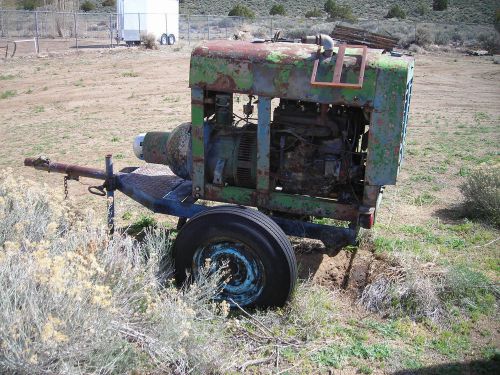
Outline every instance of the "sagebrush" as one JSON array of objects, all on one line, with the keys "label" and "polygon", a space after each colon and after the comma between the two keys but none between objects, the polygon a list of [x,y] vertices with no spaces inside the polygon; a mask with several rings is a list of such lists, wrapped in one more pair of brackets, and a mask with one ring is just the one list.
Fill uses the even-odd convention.
[{"label": "sagebrush", "polygon": [[109,239],[104,226],[95,225],[96,220],[91,215],[75,214],[61,201],[27,182],[9,177],[1,177],[0,183],[0,372],[22,374],[61,373],[128,373],[133,370],[140,372],[181,373],[193,372],[202,373],[216,372],[228,367],[237,357],[227,352],[227,306],[211,302],[221,286],[217,277],[205,275],[190,287],[176,289],[169,281],[172,271],[169,265],[169,236],[165,230],[148,231],[142,245],[129,236],[117,235]]},{"label": "sagebrush", "polygon": [[492,166],[477,169],[470,174],[460,188],[464,198],[463,207],[466,215],[477,218],[483,219],[497,226],[500,226],[500,166]]}]

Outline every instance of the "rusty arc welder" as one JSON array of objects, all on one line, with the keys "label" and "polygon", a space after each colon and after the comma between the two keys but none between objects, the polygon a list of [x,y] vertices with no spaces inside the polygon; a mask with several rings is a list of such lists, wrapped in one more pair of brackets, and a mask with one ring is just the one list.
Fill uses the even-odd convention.
[{"label": "rusty arc welder", "polygon": [[[134,141],[134,153],[148,164],[114,173],[111,158],[107,158],[105,171],[51,162],[43,159],[26,159],[25,164],[43,170],[65,173],[70,180],[81,176],[105,180],[98,193],[107,193],[112,203],[113,191],[117,189],[155,212],[178,216],[180,230],[173,246],[177,282],[183,282],[210,261],[210,267],[226,267],[229,276],[219,297],[239,306],[279,306],[285,303],[293,290],[297,274],[296,260],[287,235],[319,239],[331,247],[355,243],[358,228],[372,228],[384,186],[395,184],[402,161],[412,88],[414,63],[411,57],[368,48],[361,45],[336,45],[328,35],[303,38],[302,43],[274,42],[210,41],[194,49],[191,56],[189,84],[191,91],[191,121],[180,125],[171,131],[142,133]],[[319,224],[315,218],[330,218],[347,222],[343,227]],[[235,95],[247,98],[240,115],[235,109]],[[228,204],[210,207],[197,203],[200,199]],[[114,209],[112,205],[108,221],[112,226]]]}]

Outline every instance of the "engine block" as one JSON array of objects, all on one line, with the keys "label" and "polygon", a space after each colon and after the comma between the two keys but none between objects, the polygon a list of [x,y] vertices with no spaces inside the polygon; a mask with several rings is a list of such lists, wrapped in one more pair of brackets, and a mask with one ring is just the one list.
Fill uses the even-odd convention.
[{"label": "engine block", "polygon": [[[360,46],[336,46],[327,35],[304,38],[303,43],[253,43],[234,41],[213,41],[196,48],[191,56],[190,85],[192,92],[192,119],[171,132],[141,134],[136,141],[136,154],[148,162],[167,164],[179,177],[192,180],[194,197],[258,207],[274,214],[308,215],[346,220],[369,228],[373,223],[374,215],[384,185],[395,184],[402,160],[413,77],[413,59],[407,56],[396,55]],[[238,100],[243,97],[247,99],[237,108]]]}]

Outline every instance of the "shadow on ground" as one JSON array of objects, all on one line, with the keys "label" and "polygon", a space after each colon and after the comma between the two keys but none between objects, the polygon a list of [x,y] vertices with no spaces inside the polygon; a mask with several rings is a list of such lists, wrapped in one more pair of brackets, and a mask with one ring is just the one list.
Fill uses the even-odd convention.
[{"label": "shadow on ground", "polygon": [[489,375],[500,374],[500,355],[496,355],[490,360],[478,360],[467,362],[448,363],[412,370],[403,370],[393,373],[393,375]]}]

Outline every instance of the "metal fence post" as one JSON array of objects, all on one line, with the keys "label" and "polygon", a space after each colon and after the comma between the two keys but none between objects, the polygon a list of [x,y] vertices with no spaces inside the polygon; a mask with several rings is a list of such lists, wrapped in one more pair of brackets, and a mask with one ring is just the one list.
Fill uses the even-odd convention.
[{"label": "metal fence post", "polygon": [[210,28],[209,21],[209,17],[207,14],[207,39],[210,40]]},{"label": "metal fence post", "polygon": [[274,18],[270,17],[270,37],[273,38],[273,19]]},{"label": "metal fence post", "polygon": [[169,14],[165,13],[165,35],[166,33],[168,38],[168,15]]},{"label": "metal fence post", "polygon": [[138,26],[139,34],[139,38],[140,40],[141,32],[141,26],[140,17],[140,13],[138,13]]},{"label": "metal fence post", "polygon": [[109,22],[110,38],[110,48],[113,48],[113,35],[112,18],[112,14],[110,14],[109,17]]},{"label": "metal fence post", "polygon": [[1,9],[0,12],[0,36],[2,37],[6,36],[4,34],[4,13]]},{"label": "metal fence post", "polygon": [[77,25],[77,13],[75,12],[73,13],[74,23],[74,30],[75,38],[76,48],[78,51],[78,42]]},{"label": "metal fence post", "polygon": [[188,43],[189,45],[191,41],[190,38],[190,28],[191,30],[190,23],[190,16],[188,13],[187,18],[188,34]]},{"label": "metal fence post", "polygon": [[39,36],[38,19],[38,12],[35,11],[35,46],[37,54],[41,53],[40,52],[39,47]]}]

